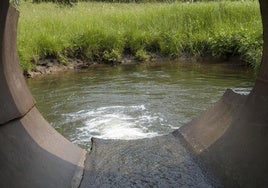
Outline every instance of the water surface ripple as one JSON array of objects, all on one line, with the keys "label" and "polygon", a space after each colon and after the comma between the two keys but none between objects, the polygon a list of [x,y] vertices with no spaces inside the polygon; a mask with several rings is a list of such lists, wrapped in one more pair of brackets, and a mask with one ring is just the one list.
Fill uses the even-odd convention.
[{"label": "water surface ripple", "polygon": [[38,107],[47,120],[62,134],[73,142],[78,144],[86,149],[90,148],[90,141],[91,137],[107,139],[124,139],[126,140],[153,137],[166,134],[188,122],[217,101],[227,88],[231,88],[240,93],[247,94],[250,90],[253,84],[253,76],[252,72],[228,65],[218,64],[205,64],[165,62],[166,63],[157,63],[133,65],[124,65],[112,67],[106,66],[99,66],[86,70],[71,71],[39,78],[26,80],[37,102]]}]

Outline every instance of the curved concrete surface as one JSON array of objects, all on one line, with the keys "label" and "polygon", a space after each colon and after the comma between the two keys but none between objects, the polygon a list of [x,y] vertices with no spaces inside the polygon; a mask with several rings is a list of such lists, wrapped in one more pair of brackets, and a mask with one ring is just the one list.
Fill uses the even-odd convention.
[{"label": "curved concrete surface", "polygon": [[261,69],[253,89],[248,96],[243,96],[235,93],[228,89],[221,100],[199,117],[193,120],[188,124],[180,128],[175,134],[180,136],[185,142],[188,147],[198,159],[205,163],[205,168],[212,170],[222,181],[225,187],[268,187],[268,98],[268,13],[268,0],[260,0],[264,31],[264,45]]},{"label": "curved concrete surface", "polygon": [[[18,12],[9,6],[9,0],[1,0],[0,5],[0,99],[0,187],[23,187],[27,188],[36,187],[42,188],[55,187],[59,188],[74,187],[91,187],[102,186],[110,187],[127,186],[130,180],[132,187],[139,187],[143,185],[165,187],[173,187],[177,186],[188,187],[211,187],[203,173],[210,170],[218,176],[225,187],[268,187],[268,75],[268,13],[268,0],[260,0],[264,31],[264,50],[260,74],[252,91],[248,96],[239,95],[228,89],[222,99],[202,115],[173,133],[169,135],[152,139],[133,141],[102,141],[97,139],[93,140],[92,150],[88,158],[85,151],[69,142],[54,130],[44,119],[35,107],[35,102],[26,85],[18,64],[18,59],[16,45],[16,40]],[[201,171],[180,145],[182,140],[205,171]],[[142,168],[143,163],[147,168]],[[111,155],[107,155],[108,149]]]},{"label": "curved concrete surface", "polygon": [[16,41],[18,12],[10,6],[8,0],[1,0],[0,3],[0,68],[0,125],[0,187],[7,188],[23,187],[28,188],[35,187],[44,188],[55,187],[59,188],[78,187],[81,181],[83,168],[86,152],[68,141],[55,131],[43,118],[35,107],[35,102],[25,83],[22,73],[19,67],[16,45]]},{"label": "curved concrete surface", "polygon": [[13,8],[8,8],[8,1],[1,1],[0,4],[1,9],[0,16],[0,59],[0,86],[1,91],[0,102],[1,106],[0,111],[0,124],[3,124],[7,122],[20,117],[27,113],[35,104],[35,102],[32,96],[25,83],[23,76],[19,67],[18,60],[16,42],[16,38],[17,32],[16,32],[18,12]]}]

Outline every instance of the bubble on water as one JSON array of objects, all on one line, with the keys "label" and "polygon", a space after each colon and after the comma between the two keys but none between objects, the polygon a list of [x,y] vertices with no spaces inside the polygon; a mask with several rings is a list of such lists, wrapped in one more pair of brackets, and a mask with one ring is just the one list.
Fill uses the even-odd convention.
[{"label": "bubble on water", "polygon": [[233,91],[239,94],[244,95],[248,95],[250,93],[251,89],[252,88],[233,88]]},{"label": "bubble on water", "polygon": [[158,136],[162,135],[157,132],[149,131],[147,126],[154,123],[158,120],[158,117],[153,115],[149,114],[144,105],[140,105],[136,106],[114,106],[102,107],[88,111],[80,111],[75,114],[71,115],[73,120],[79,118],[85,119],[84,126],[77,128],[77,138],[73,141],[77,143],[82,143],[89,142],[92,136],[93,137],[105,139],[119,139],[126,140],[139,139]]}]

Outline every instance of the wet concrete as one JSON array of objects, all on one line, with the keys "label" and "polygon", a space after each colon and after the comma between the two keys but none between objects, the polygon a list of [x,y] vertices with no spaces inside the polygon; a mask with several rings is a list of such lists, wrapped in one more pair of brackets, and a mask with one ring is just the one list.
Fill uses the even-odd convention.
[{"label": "wet concrete", "polygon": [[172,134],[163,136],[130,141],[124,140],[107,140],[92,138],[92,148],[86,160],[85,165],[84,176],[81,183],[80,188],[97,187],[112,187],[116,188],[125,187],[182,187],[188,188],[193,187],[203,188],[216,187],[221,187],[214,178],[206,178],[207,174],[204,173],[183,146],[178,138]]}]

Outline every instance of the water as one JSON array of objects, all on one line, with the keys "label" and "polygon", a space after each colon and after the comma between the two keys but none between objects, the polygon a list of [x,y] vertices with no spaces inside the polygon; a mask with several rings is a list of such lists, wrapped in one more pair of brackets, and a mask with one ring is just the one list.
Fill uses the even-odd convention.
[{"label": "water", "polygon": [[41,78],[29,79],[27,82],[37,102],[39,109],[46,119],[62,134],[73,142],[78,144],[82,147],[86,148],[90,148],[90,140],[92,136],[105,139],[124,139],[126,140],[150,137],[166,134],[188,122],[210,106],[219,99],[227,88],[231,88],[243,94],[247,94],[251,89],[254,81],[252,72],[244,70],[240,67],[221,64],[204,64],[186,63],[166,62],[164,63],[157,63],[133,65],[122,65],[113,67],[107,66],[99,66],[93,67],[88,70],[82,70],[70,71]]}]

